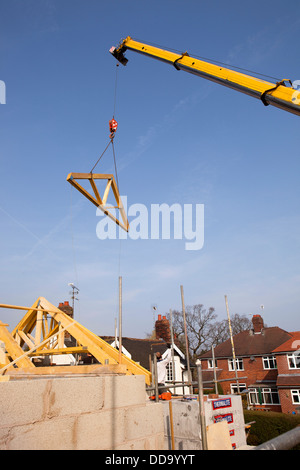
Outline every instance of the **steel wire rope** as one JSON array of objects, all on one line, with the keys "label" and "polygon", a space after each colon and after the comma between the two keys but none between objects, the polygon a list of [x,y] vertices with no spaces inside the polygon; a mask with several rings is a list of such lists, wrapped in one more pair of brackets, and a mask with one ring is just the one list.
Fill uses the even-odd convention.
[{"label": "steel wire rope", "polygon": [[[76,258],[74,242],[73,214],[72,210],[73,208],[72,193],[72,189],[71,187],[70,200],[71,206],[70,210],[71,214],[70,213],[71,223],[71,234],[72,244],[73,260],[75,276],[77,280],[78,285],[78,275]],[[112,145],[113,152],[114,166],[115,167],[117,187],[119,188],[116,159],[113,141],[112,137],[104,150],[92,168],[90,172],[92,174],[94,170],[100,161],[110,145]],[[113,119],[115,115],[116,105],[117,83],[117,68],[116,70],[116,74],[115,85],[114,96]],[[120,277],[121,265],[121,237],[120,240],[118,258],[118,277]],[[79,318],[80,316],[80,310],[79,312]],[[117,66],[118,68],[118,63]]]},{"label": "steel wire rope", "polygon": [[117,88],[118,74],[118,70],[119,64],[116,64],[116,71],[115,82],[114,99],[114,103],[113,118],[115,117],[116,101]]},{"label": "steel wire rope", "polygon": [[[114,102],[113,115],[113,119],[115,118],[116,106],[117,87],[118,81],[118,70],[119,64],[116,64],[115,86],[114,93]],[[113,139],[111,139],[113,154],[114,164],[116,177],[116,181],[118,189],[120,195],[120,190],[118,178],[117,167],[116,158]],[[119,240],[118,261],[118,283],[121,275],[121,256],[122,240],[120,236]],[[118,318],[119,304],[119,293],[117,288],[116,293],[116,318]],[[116,349],[117,348],[117,344],[115,344]],[[120,326],[119,324],[119,328],[120,330]]]},{"label": "steel wire rope", "polygon": [[110,141],[103,152],[100,156],[91,170],[90,173],[92,173],[95,168],[98,164],[101,159],[111,143],[112,143],[112,140],[110,140]]},{"label": "steel wire rope", "polygon": [[[116,64],[116,69],[115,82],[114,99],[114,103],[113,118],[113,120],[115,116],[116,104],[117,88],[118,78],[118,70],[119,64]],[[115,152],[114,147],[113,139],[111,139],[112,146],[113,152],[114,163],[115,169],[117,186],[119,190],[119,194],[120,192],[118,178],[117,169]]]},{"label": "steel wire rope", "polygon": [[[74,233],[74,229],[73,222],[74,218],[73,211],[73,188],[71,185],[70,192],[70,221],[71,235],[72,247],[73,263],[73,267],[75,276],[76,284],[77,285],[79,284],[78,275],[77,262],[75,246]],[[80,322],[80,302],[79,305],[79,320]],[[73,314],[74,316],[74,311]]]}]

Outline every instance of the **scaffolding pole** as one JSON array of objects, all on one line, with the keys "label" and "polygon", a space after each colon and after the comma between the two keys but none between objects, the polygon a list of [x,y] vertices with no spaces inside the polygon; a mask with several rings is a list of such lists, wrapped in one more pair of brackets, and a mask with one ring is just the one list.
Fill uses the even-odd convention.
[{"label": "scaffolding pole", "polygon": [[291,449],[299,444],[300,444],[300,424],[297,427],[289,431],[270,440],[260,445],[253,448],[252,450],[287,450]]},{"label": "scaffolding pole", "polygon": [[202,446],[202,450],[208,450],[207,437],[206,424],[204,403],[203,388],[202,373],[201,360],[200,362],[197,366],[198,378],[198,384],[199,406],[199,412],[200,420],[201,434]]},{"label": "scaffolding pole", "polygon": [[[187,333],[186,320],[185,305],[184,298],[184,294],[183,287],[181,284],[180,288],[181,292],[182,308],[183,314],[184,328],[185,340],[186,354],[188,373],[188,380],[191,384],[192,380],[190,366],[189,353],[189,349]],[[192,392],[192,386],[190,386],[190,395]]]},{"label": "scaffolding pole", "polygon": [[228,304],[227,295],[225,295],[225,301],[227,313],[229,330],[230,334],[231,343],[232,349],[233,358],[233,362],[236,380],[237,388],[238,395],[240,392],[239,383],[237,370],[237,366],[235,352],[233,337],[231,325],[231,321],[229,311]]}]

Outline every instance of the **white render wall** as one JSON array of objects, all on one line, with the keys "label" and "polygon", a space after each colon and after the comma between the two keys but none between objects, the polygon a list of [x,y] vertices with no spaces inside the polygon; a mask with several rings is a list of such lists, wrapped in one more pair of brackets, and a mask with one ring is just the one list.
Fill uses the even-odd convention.
[{"label": "white render wall", "polygon": [[0,450],[145,450],[161,450],[165,449],[164,438],[163,403],[150,402],[146,396],[144,376],[101,375],[79,377],[61,378],[18,379],[0,383]]},{"label": "white render wall", "polygon": [[233,449],[237,449],[246,445],[246,439],[244,415],[242,404],[242,400],[240,395],[220,395],[219,398],[208,399],[205,403],[205,408],[206,424],[207,426],[223,420],[228,422],[228,426],[230,434],[230,437]]},{"label": "white render wall", "polygon": [[[246,439],[244,418],[241,397],[237,395],[220,395],[219,398],[207,399],[204,403],[206,427],[223,420],[228,422],[228,431],[231,433],[230,438],[233,449],[237,449],[246,445]],[[174,432],[175,450],[202,450],[202,445],[199,412],[199,403],[195,395],[196,399],[186,400],[172,399],[173,428]],[[169,403],[165,401],[164,408],[165,432],[166,443],[167,449],[171,450],[171,427]]]}]

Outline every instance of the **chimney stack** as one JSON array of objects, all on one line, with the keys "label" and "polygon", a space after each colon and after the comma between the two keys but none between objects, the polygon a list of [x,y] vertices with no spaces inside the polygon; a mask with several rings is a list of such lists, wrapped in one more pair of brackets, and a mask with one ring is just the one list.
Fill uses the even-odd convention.
[{"label": "chimney stack", "polygon": [[254,333],[259,334],[257,333],[261,333],[264,327],[264,323],[262,318],[261,315],[257,314],[258,315],[253,315],[252,321],[254,330]]},{"label": "chimney stack", "polygon": [[[73,310],[72,306],[69,305],[69,301],[63,301],[65,302],[60,302],[58,308],[63,312],[69,316],[71,318],[73,318]],[[71,335],[68,333],[70,332],[65,331],[64,336],[66,340],[71,340]]]},{"label": "chimney stack", "polygon": [[155,323],[155,327],[156,339],[163,339],[165,342],[170,343],[171,341],[171,333],[169,321],[165,316],[158,315],[158,319]]},{"label": "chimney stack", "polygon": [[58,308],[66,314],[73,318],[73,308],[69,305],[69,301],[63,301],[65,302],[60,302]]}]

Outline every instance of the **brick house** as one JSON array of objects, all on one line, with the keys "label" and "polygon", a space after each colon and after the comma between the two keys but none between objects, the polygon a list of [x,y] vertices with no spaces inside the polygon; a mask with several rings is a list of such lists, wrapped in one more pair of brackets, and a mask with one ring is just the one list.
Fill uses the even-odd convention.
[{"label": "brick house", "polygon": [[292,332],[290,337],[286,342],[282,344],[273,351],[276,357],[278,370],[277,385],[282,411],[285,413],[292,413],[300,411],[300,332]]},{"label": "brick house", "polygon": [[252,319],[253,329],[239,333],[233,337],[238,381],[237,383],[233,358],[232,347],[230,339],[219,345],[214,349],[215,363],[215,369],[211,350],[200,357],[203,371],[203,381],[210,386],[208,382],[212,382],[215,373],[216,380],[229,379],[228,381],[219,382],[225,394],[236,393],[239,386],[239,391],[246,391],[249,408],[264,409],[286,413],[299,413],[300,399],[300,349],[300,332],[290,333],[278,327],[265,327],[261,315],[254,315]]}]

